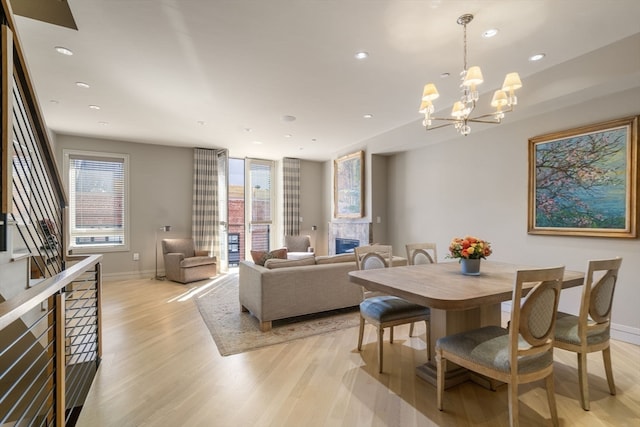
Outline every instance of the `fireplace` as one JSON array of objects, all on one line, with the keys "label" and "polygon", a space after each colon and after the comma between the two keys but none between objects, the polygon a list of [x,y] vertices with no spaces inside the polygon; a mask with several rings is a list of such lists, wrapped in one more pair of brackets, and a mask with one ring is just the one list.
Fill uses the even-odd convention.
[{"label": "fireplace", "polygon": [[[371,244],[372,240],[372,224],[368,222],[338,221],[335,220],[329,223],[328,244],[329,256],[351,250],[352,253],[354,247],[361,246],[365,246]],[[346,246],[340,243],[340,240],[348,242]]]},{"label": "fireplace", "polygon": [[354,253],[354,248],[360,246],[360,241],[355,239],[335,238],[335,254],[350,253]]}]

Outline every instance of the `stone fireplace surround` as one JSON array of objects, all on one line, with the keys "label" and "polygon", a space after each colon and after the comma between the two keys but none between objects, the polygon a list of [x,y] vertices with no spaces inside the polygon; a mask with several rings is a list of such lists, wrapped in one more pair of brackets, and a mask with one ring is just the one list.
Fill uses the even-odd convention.
[{"label": "stone fireplace surround", "polygon": [[361,247],[373,243],[372,223],[366,222],[338,221],[334,220],[329,223],[328,242],[328,255],[336,255],[336,238],[351,239],[359,240]]}]

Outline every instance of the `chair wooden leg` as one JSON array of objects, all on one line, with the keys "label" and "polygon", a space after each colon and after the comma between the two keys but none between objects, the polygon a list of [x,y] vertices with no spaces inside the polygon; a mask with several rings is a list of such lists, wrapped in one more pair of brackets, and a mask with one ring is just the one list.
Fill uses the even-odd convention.
[{"label": "chair wooden leg", "polygon": [[517,427],[519,424],[519,411],[518,404],[519,406],[518,395],[518,383],[508,383],[508,399],[510,422],[510,427]]},{"label": "chair wooden leg", "polygon": [[552,372],[545,380],[546,382],[546,389],[549,406],[550,410],[551,418],[553,425],[557,427],[559,424],[555,396],[554,377]]},{"label": "chair wooden leg", "polygon": [[588,387],[587,364],[587,353],[577,352],[578,364],[578,372],[579,380],[580,396],[582,408],[586,411],[590,410],[589,394]]},{"label": "chair wooden leg", "polygon": [[426,332],[426,339],[427,349],[428,361],[431,361],[431,341],[430,326],[430,322],[425,320]]},{"label": "chair wooden leg", "polygon": [[410,327],[409,336],[411,337],[413,336],[414,328],[414,323],[413,321],[410,325]]},{"label": "chair wooden leg", "polygon": [[358,341],[358,345],[357,347],[358,351],[361,351],[362,347],[363,337],[364,333],[365,319],[361,316],[360,315],[359,335]]},{"label": "chair wooden leg", "polygon": [[437,407],[441,412],[443,409],[443,403],[444,381],[446,365],[446,359],[443,358],[441,353],[437,353],[435,357],[436,357],[436,367],[437,371],[436,375],[437,397]]},{"label": "chair wooden leg", "polygon": [[605,370],[611,396],[612,395],[616,395],[616,390],[613,376],[611,358],[610,347],[608,347],[602,351],[603,358]]},{"label": "chair wooden leg", "polygon": [[394,337],[394,328],[392,325],[390,328],[390,343],[393,343]]},{"label": "chair wooden leg", "polygon": [[383,343],[384,329],[381,325],[379,326],[378,327],[378,353],[379,369],[379,373],[383,373]]}]

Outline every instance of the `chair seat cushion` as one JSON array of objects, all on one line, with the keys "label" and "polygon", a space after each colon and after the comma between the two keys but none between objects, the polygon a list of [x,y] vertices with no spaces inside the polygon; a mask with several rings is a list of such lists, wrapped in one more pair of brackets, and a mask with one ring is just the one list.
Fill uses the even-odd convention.
[{"label": "chair seat cushion", "polygon": [[[509,352],[509,330],[496,326],[488,326],[481,328],[444,337],[437,340],[436,350],[441,349],[459,356],[471,362],[495,369],[499,371],[508,373],[510,369]],[[537,371],[553,363],[553,355],[551,350],[537,355],[523,356],[518,359],[518,373],[523,374]],[[529,346],[524,339],[520,338],[520,347],[525,348]]]},{"label": "chair seat cushion", "polygon": [[180,263],[180,267],[185,268],[194,267],[204,265],[212,264],[216,264],[216,258],[212,257],[204,256],[194,256],[196,257],[191,257],[183,259]]},{"label": "chair seat cushion", "polygon": [[381,323],[392,321],[409,317],[429,315],[430,311],[429,308],[417,304],[411,303],[401,298],[386,295],[388,296],[379,296],[365,299],[360,305],[360,311],[363,317],[371,319]]},{"label": "chair seat cushion", "polygon": [[[555,328],[555,340],[576,345],[580,345],[580,340],[578,334],[578,329],[579,317],[577,316],[561,312],[558,312]],[[602,330],[593,330],[587,331],[587,344],[591,345],[603,343],[609,340],[609,327],[603,327]]]}]

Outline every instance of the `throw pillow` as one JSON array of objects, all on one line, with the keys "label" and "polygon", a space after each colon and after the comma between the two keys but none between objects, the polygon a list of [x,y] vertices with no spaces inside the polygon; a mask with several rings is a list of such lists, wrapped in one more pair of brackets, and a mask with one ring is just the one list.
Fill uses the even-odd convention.
[{"label": "throw pillow", "polygon": [[277,258],[280,259],[287,259],[287,248],[282,248],[268,252],[264,251],[251,251],[251,255],[253,260],[256,265],[264,266],[267,259]]}]

